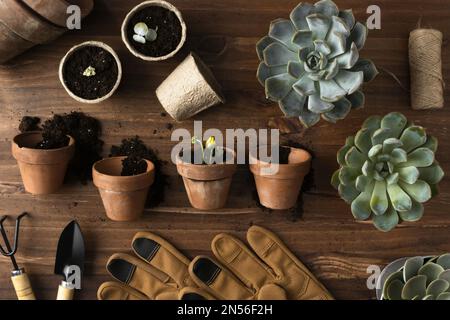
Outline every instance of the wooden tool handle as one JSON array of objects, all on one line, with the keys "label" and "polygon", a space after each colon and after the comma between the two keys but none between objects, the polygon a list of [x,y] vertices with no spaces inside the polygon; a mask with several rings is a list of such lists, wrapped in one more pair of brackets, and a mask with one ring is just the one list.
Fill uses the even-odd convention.
[{"label": "wooden tool handle", "polygon": [[57,300],[73,300],[74,293],[74,289],[63,285],[59,285],[57,297]]},{"label": "wooden tool handle", "polygon": [[36,300],[35,296],[32,289],[28,276],[26,273],[22,273],[18,275],[13,275],[11,278],[14,287],[18,298],[18,300]]}]

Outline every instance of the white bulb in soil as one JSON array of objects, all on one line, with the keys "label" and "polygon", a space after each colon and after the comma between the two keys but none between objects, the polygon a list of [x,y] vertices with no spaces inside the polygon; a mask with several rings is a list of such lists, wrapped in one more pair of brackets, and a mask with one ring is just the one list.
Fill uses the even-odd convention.
[{"label": "white bulb in soil", "polygon": [[146,43],[146,39],[143,37],[139,35],[135,34],[134,36],[133,34],[133,40],[136,42],[144,44]]},{"label": "white bulb in soil", "polygon": [[147,35],[148,31],[149,30],[147,25],[141,21],[134,26],[134,30],[135,34],[141,36],[141,37],[145,37]]}]

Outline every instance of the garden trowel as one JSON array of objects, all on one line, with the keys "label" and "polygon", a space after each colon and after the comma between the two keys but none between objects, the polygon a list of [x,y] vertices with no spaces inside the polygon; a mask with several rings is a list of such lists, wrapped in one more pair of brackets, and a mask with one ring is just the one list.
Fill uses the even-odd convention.
[{"label": "garden trowel", "polygon": [[54,273],[58,275],[62,275],[64,279],[59,286],[57,300],[72,300],[75,289],[81,289],[81,280],[84,269],[85,247],[83,236],[80,228],[77,222],[74,220],[67,225],[61,234],[59,239],[55,261]]}]

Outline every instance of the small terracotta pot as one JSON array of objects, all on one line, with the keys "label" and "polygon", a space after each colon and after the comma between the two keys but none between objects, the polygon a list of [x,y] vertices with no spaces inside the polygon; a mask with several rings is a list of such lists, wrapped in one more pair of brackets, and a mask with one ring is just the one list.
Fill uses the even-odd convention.
[{"label": "small terracotta pot", "polygon": [[186,191],[190,202],[193,207],[200,210],[213,210],[223,208],[227,201],[233,175],[236,171],[237,167],[235,160],[236,156],[234,151],[226,149],[229,153],[233,154],[233,163],[228,164],[228,163],[208,165],[199,165],[183,162],[180,156],[177,157],[177,171],[182,176]]},{"label": "small terracotta pot", "polygon": [[221,88],[211,71],[201,60],[196,54],[191,53],[161,84],[156,90],[156,94],[160,102],[166,111],[177,121],[185,120],[204,110],[217,104],[225,102]]},{"label": "small terracotta pot", "polygon": [[[68,94],[74,99],[82,103],[90,104],[94,104],[99,103],[111,97],[119,86],[121,81],[122,75],[122,68],[120,60],[118,56],[114,50],[109,46],[103,42],[93,41],[88,41],[77,45],[71,48],[61,60],[59,67],[59,78],[61,83]],[[65,83],[64,78],[64,70],[65,64],[68,58],[76,51],[86,46],[92,46],[99,47],[109,52],[113,56],[117,63],[118,73],[116,82],[114,86],[109,93],[104,96],[97,99],[90,100],[82,98],[76,95],[69,89]]]},{"label": "small terracotta pot", "polygon": [[16,56],[24,52],[35,45],[33,43],[21,38],[1,22],[0,23],[0,64],[4,63]]},{"label": "small terracotta pot", "polygon": [[143,213],[149,189],[154,181],[154,174],[155,168],[152,162],[146,160],[147,164],[147,171],[141,174],[132,176],[121,176],[122,166],[122,160],[127,157],[111,157],[96,162],[93,166],[93,183],[99,190],[108,219],[115,221],[132,221],[138,219]]},{"label": "small terracotta pot", "polygon": [[0,3],[0,21],[20,37],[35,44],[40,44],[49,42],[55,39],[64,33],[68,29],[51,24],[35,15],[32,11],[23,4],[16,0],[2,0]]},{"label": "small terracotta pot", "polygon": [[70,5],[76,5],[80,7],[81,13],[81,18],[83,18],[89,14],[92,11],[94,4],[93,0],[67,0],[69,1],[61,0],[20,0],[27,6],[41,16],[47,20],[58,26],[66,28],[67,26],[67,20],[68,16],[67,9]]},{"label": "small terracotta pot", "polygon": [[[174,56],[183,46],[186,40],[187,29],[181,13],[175,6],[168,2],[160,0],[152,0],[150,1],[145,1],[141,3],[132,9],[127,15],[124,20],[122,24],[121,31],[122,40],[130,52],[135,56],[141,59],[148,61],[159,61],[166,60]],[[146,7],[150,7],[151,6],[159,6],[167,9],[171,11],[176,15],[180,22],[181,26],[181,38],[179,43],[177,47],[171,52],[164,56],[156,57],[147,56],[137,51],[131,43],[127,36],[127,30],[128,24],[132,17],[139,11]]]},{"label": "small terracotta pot", "polygon": [[38,131],[21,133],[14,138],[12,144],[12,153],[18,164],[24,185],[26,191],[35,194],[50,194],[55,192],[60,188],[63,183],[68,164],[75,152],[75,142],[73,138],[69,136],[70,140],[68,146],[62,148],[45,150],[41,149],[34,149],[34,146],[42,140],[42,133]]},{"label": "small terracotta pot", "polygon": [[270,164],[259,160],[255,155],[250,154],[250,169],[254,176],[260,203],[265,207],[276,210],[286,210],[295,206],[299,194],[303,183],[304,177],[309,173],[311,166],[311,154],[304,150],[300,149],[290,148],[291,152],[289,156],[288,164],[280,164],[277,173],[272,175],[267,174]]}]

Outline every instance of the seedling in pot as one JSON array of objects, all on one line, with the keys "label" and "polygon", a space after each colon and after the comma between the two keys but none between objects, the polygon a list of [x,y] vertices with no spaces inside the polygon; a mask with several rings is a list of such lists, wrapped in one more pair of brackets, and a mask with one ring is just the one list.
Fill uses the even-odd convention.
[{"label": "seedling in pot", "polygon": [[210,136],[204,144],[199,138],[194,136],[192,139],[192,143],[195,147],[195,145],[199,145],[202,153],[202,164],[206,164],[209,165],[217,163],[223,163],[224,151],[223,147],[217,146],[214,136]]},{"label": "seedling in pot", "polygon": [[134,30],[135,34],[133,36],[133,40],[142,44],[144,44],[148,41],[151,42],[156,41],[157,37],[158,26],[157,25],[155,29],[150,28],[143,22],[139,22],[134,26]]}]

